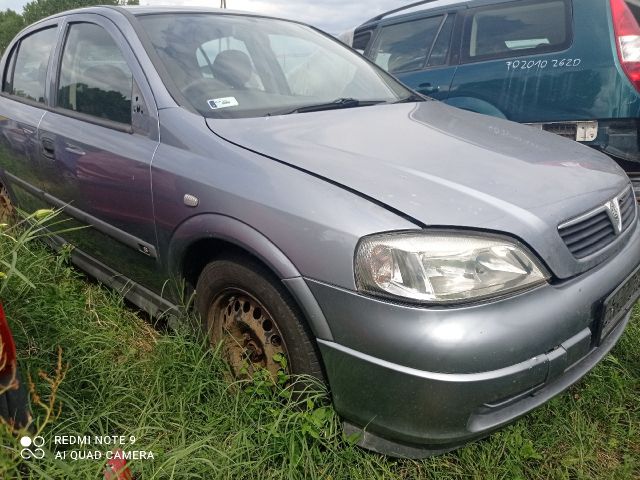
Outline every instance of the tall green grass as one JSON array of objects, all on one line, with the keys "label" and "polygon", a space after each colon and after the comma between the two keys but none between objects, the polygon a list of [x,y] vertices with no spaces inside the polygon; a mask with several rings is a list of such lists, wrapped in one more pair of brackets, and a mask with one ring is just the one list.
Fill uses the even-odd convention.
[{"label": "tall green grass", "polygon": [[[0,427],[0,478],[44,478],[95,479],[101,477],[104,461],[55,460],[53,439],[55,435],[135,435],[135,444],[123,448],[153,451],[154,460],[129,462],[141,479],[366,479],[391,478],[414,479],[640,479],[640,315],[638,311],[617,348],[577,386],[525,418],[484,440],[443,456],[420,461],[394,459],[361,450],[342,437],[339,421],[322,389],[299,405],[284,390],[269,388],[259,379],[250,384],[229,382],[224,365],[213,351],[189,333],[154,327],[151,321],[125,305],[121,296],[89,280],[67,264],[66,255],[57,255],[37,244],[29,244],[18,258],[18,268],[33,285],[12,281],[2,293],[2,299],[17,342],[22,373],[32,379],[41,405],[49,404],[52,385],[46,380],[55,378],[60,348],[65,375],[55,394],[53,416],[48,419],[44,408],[34,405],[35,427],[41,427],[48,455],[42,460],[21,460],[16,437]],[[84,449],[106,451],[108,447],[91,445]],[[0,251],[10,247],[0,239]]]}]

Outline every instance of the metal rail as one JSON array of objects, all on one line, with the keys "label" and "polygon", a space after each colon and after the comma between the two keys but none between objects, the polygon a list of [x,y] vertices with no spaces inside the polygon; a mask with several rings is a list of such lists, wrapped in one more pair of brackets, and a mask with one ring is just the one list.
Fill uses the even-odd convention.
[{"label": "metal rail", "polygon": [[422,0],[391,10],[374,17],[363,23],[363,25],[380,20],[389,15],[408,9],[425,4],[432,3],[436,1],[441,1],[439,0]]}]

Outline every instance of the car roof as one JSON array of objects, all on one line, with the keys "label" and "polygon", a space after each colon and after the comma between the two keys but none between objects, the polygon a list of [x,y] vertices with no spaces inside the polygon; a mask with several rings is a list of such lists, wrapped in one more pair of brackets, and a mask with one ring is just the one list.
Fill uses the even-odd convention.
[{"label": "car roof", "polygon": [[[203,13],[226,14],[260,15],[254,12],[210,7],[186,6],[121,6],[117,9],[123,9],[136,16],[141,15],[172,13]],[[261,15],[259,16],[268,16],[268,15]]]},{"label": "car roof", "polygon": [[62,11],[33,23],[24,29],[29,29],[33,26],[51,19],[67,16],[68,15],[85,13],[90,14],[103,14],[107,16],[115,11],[127,15],[140,16],[158,14],[178,14],[199,13],[223,15],[237,15],[266,18],[289,21],[294,23],[305,24],[301,22],[280,17],[247,11],[208,7],[186,6],[121,6],[99,5]]}]

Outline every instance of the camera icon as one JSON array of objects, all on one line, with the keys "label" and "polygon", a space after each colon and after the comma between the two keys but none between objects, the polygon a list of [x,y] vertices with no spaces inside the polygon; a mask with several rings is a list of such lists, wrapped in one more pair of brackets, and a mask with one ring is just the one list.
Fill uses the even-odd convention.
[{"label": "camera icon", "polygon": [[42,459],[45,455],[45,451],[40,447],[43,447],[45,443],[45,439],[41,436],[36,436],[32,438],[28,436],[24,436],[20,438],[19,443],[23,447],[20,452],[20,455],[23,459],[28,460],[33,458],[36,459]]}]

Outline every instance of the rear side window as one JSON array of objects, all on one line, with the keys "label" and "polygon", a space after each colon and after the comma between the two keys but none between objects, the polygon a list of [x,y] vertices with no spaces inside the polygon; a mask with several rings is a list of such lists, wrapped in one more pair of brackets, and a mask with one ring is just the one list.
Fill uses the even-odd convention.
[{"label": "rear side window", "polygon": [[10,54],[10,55],[6,63],[3,79],[2,91],[7,93],[11,93],[12,87],[12,79],[15,63],[17,48],[18,47],[14,47]]},{"label": "rear side window", "polygon": [[57,106],[66,109],[115,122],[126,124],[131,124],[131,99],[133,84],[133,76],[120,49],[108,32],[98,25],[86,23],[71,24],[66,40],[61,65],[57,96]]},{"label": "rear side window", "polygon": [[17,50],[17,54],[13,54],[7,69],[3,91],[23,98],[41,103],[45,103],[45,90],[48,62],[57,37],[57,27],[51,27],[31,34],[21,40]]},{"label": "rear side window", "polygon": [[426,62],[426,58],[438,32],[443,16],[437,16],[382,27],[375,49],[371,56],[374,62],[391,73],[422,69]]},{"label": "rear side window", "polygon": [[472,61],[549,52],[563,49],[569,46],[571,40],[570,35],[571,14],[569,0],[538,0],[534,1],[512,3],[473,10],[468,17],[465,26],[463,57],[466,61]]}]

